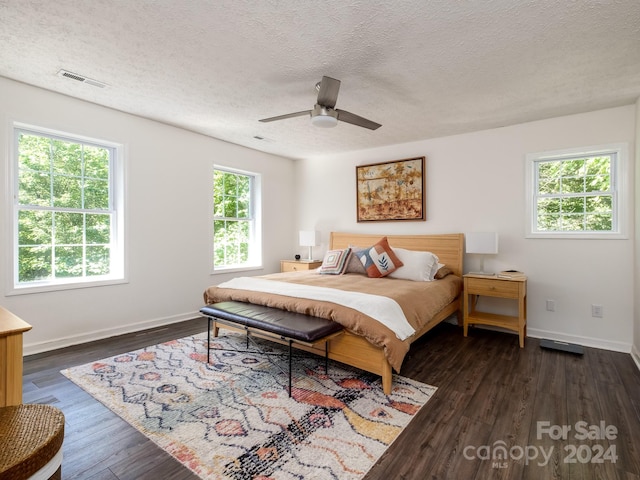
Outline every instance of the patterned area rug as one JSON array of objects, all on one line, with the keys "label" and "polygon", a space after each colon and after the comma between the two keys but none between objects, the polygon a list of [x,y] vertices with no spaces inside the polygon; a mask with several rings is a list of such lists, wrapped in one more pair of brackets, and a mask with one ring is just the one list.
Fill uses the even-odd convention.
[{"label": "patterned area rug", "polygon": [[294,357],[292,396],[288,396],[288,362],[285,349],[272,342],[259,341],[260,347],[273,354],[247,353],[244,336],[230,334],[214,339],[211,363],[207,364],[206,333],[168,342],[62,371],[67,377],[115,412],[203,479],[361,479],[435,391],[434,387],[395,375],[391,396],[383,395],[379,377],[330,361],[327,376],[323,358],[306,354]]}]

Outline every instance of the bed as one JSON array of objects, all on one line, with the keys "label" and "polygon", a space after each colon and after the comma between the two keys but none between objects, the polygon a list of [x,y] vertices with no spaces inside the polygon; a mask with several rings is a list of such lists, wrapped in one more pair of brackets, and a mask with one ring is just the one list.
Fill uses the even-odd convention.
[{"label": "bed", "polygon": [[[337,304],[330,301],[296,297],[286,294],[255,290],[240,283],[228,282],[207,288],[204,293],[205,304],[229,301],[236,301],[273,307],[317,317],[330,319],[342,324],[347,331],[327,344],[329,358],[381,376],[383,389],[387,395],[391,392],[393,371],[399,372],[402,362],[412,343],[445,319],[456,313],[460,325],[462,308],[463,234],[415,235],[380,235],[331,232],[329,250],[336,251],[359,247],[368,247],[385,238],[394,251],[402,249],[414,252],[432,252],[445,267],[438,271],[438,279],[431,282],[420,282],[399,278],[369,278],[368,274],[350,273],[339,275],[322,275],[318,271],[281,273],[254,277],[243,277],[250,282],[290,285],[293,292],[311,285],[354,292],[364,292],[368,295],[393,298],[401,307],[412,330],[399,335],[394,328],[375,320],[368,315],[346,305]],[[298,348],[324,356],[325,349],[299,345]]]}]

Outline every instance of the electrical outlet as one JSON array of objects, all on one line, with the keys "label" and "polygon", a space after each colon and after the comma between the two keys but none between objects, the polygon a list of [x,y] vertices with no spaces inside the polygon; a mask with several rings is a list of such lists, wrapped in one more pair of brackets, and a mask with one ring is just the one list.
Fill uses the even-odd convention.
[{"label": "electrical outlet", "polygon": [[547,299],[546,302],[546,310],[552,312],[556,311],[555,310],[555,300],[551,299]]},{"label": "electrical outlet", "polygon": [[593,304],[591,305],[592,313],[592,317],[601,318],[603,317],[603,305]]}]

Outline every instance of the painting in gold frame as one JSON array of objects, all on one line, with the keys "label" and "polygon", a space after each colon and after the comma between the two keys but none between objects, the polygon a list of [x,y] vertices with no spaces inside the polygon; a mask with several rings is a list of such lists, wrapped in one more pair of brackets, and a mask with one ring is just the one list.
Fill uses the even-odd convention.
[{"label": "painting in gold frame", "polygon": [[425,209],[425,156],[374,164],[356,166],[357,194],[357,222],[378,221],[415,221],[426,220]]}]

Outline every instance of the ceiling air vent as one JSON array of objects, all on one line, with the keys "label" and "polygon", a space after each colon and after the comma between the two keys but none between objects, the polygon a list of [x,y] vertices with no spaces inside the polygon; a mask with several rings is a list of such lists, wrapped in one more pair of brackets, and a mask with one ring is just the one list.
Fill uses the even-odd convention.
[{"label": "ceiling air vent", "polygon": [[64,70],[60,70],[58,73],[58,76],[71,79],[97,87],[101,88],[105,88],[108,84],[95,80],[91,79],[79,74]]}]

